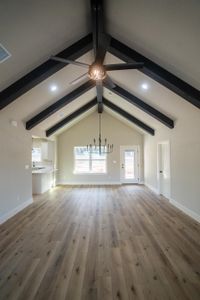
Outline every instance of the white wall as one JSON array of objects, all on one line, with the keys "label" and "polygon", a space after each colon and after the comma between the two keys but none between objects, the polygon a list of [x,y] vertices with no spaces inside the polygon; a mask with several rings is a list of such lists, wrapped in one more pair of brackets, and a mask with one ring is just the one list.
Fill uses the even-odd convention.
[{"label": "white wall", "polygon": [[[0,122],[0,191],[0,224],[13,214],[28,204],[30,204],[32,200],[32,187],[31,164],[31,154],[32,142],[30,133],[25,130],[22,122],[18,122],[18,127],[11,126],[11,120],[5,110],[1,115]],[[29,166],[29,169],[25,169],[25,166]]]},{"label": "white wall", "polygon": [[[73,150],[74,146],[85,146],[91,143],[94,137],[98,137],[98,117],[96,111],[88,117],[84,119],[58,136],[57,142],[58,148],[58,183],[120,183],[120,145],[139,145],[141,150],[141,167],[140,171],[141,175],[141,181],[143,181],[143,135],[105,112],[102,114],[102,137],[107,137],[109,142],[114,144],[114,149],[113,153],[107,156],[107,174],[103,175],[83,175],[73,174],[74,164]],[[116,160],[116,164],[112,163]]]},{"label": "white wall", "polygon": [[200,114],[198,109],[182,100],[180,107],[180,112],[178,120],[175,123],[175,128],[171,130],[163,127],[160,127],[156,132],[155,137],[145,136],[144,143],[144,169],[145,183],[155,190],[158,190],[157,173],[157,143],[162,141],[169,140],[170,142],[171,158],[171,197],[173,203],[192,215],[196,216],[196,220],[200,214],[200,131],[199,133],[200,125]]}]

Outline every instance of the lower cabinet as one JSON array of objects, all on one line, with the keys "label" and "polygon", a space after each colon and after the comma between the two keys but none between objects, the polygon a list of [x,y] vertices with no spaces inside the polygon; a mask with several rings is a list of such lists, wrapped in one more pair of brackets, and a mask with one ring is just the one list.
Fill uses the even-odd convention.
[{"label": "lower cabinet", "polygon": [[40,173],[32,174],[32,193],[35,194],[41,194],[49,190],[53,185],[53,172],[48,172],[50,173]]}]

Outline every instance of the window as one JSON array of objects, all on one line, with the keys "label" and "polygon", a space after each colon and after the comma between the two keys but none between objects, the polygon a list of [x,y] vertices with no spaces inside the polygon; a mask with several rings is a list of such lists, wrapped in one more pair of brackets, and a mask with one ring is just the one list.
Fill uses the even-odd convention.
[{"label": "window", "polygon": [[87,147],[74,147],[74,173],[88,173],[97,174],[106,173],[106,154],[99,154],[98,149],[96,152],[92,153],[88,153],[87,151]]},{"label": "window", "polygon": [[32,151],[32,162],[41,162],[41,148],[33,148]]}]

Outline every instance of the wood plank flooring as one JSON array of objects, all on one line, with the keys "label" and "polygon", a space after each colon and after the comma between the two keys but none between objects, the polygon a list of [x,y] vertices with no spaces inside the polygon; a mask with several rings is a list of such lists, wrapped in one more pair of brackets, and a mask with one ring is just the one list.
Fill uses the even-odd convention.
[{"label": "wood plank flooring", "polygon": [[35,198],[34,203],[16,216],[5,223],[0,228],[0,299],[27,300],[35,299],[40,300],[93,300],[97,299],[106,300],[114,299],[119,300],[138,299],[153,300],[165,300],[169,299],[180,300],[200,300],[200,224],[191,219],[169,204],[167,200],[156,196],[146,188],[139,186],[123,185],[125,186],[106,186],[58,187],[51,191]]}]

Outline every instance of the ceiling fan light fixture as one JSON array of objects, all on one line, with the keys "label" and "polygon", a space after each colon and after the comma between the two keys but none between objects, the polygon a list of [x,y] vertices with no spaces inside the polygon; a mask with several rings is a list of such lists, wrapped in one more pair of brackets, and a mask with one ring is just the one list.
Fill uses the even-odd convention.
[{"label": "ceiling fan light fixture", "polygon": [[106,75],[106,71],[104,67],[102,65],[92,64],[89,68],[89,73],[88,71],[89,78],[96,81],[97,80],[101,80],[105,79]]}]

